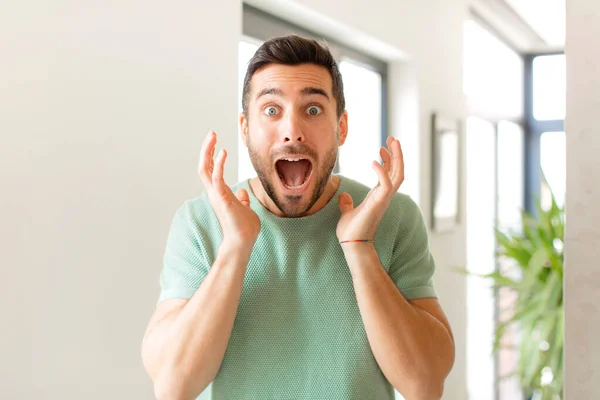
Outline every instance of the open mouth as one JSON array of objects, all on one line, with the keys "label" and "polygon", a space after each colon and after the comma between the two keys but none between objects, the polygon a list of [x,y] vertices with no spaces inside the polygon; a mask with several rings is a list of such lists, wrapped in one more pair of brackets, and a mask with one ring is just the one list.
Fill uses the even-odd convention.
[{"label": "open mouth", "polygon": [[279,177],[284,187],[290,190],[302,190],[309,180],[312,172],[312,164],[309,159],[301,157],[286,157],[278,160],[275,165]]}]

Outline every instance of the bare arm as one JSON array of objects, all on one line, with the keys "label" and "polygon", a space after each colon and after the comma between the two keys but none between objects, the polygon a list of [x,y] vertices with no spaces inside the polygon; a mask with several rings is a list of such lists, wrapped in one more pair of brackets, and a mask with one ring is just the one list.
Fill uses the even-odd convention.
[{"label": "bare arm", "polygon": [[383,373],[393,386],[408,400],[438,400],[442,397],[444,382],[454,363],[454,341],[449,324],[436,298],[421,299],[410,302],[405,299],[382,266],[373,245],[368,244],[345,244],[344,250],[352,275],[359,308],[372,351]]},{"label": "bare arm", "polygon": [[[438,400],[442,397],[444,382],[453,365],[455,354],[454,342],[450,327],[436,298],[421,299],[410,302],[403,296],[394,282],[382,266],[374,245],[366,243],[343,243],[342,248],[351,273],[358,305],[372,352],[383,373],[395,388],[408,400]],[[352,197],[347,193],[343,193],[337,198],[342,213],[336,232],[340,241],[363,239],[373,240],[379,223],[404,179],[404,166],[402,150],[399,141],[391,137],[386,140],[389,151],[384,146],[380,150],[383,166],[375,161],[373,165],[379,177],[379,182],[367,195],[360,205],[354,209]],[[425,224],[419,219],[411,236],[420,232],[417,247],[425,249]]]},{"label": "bare arm", "polygon": [[159,305],[143,340],[142,355],[146,370],[154,382],[155,393],[158,399],[193,399],[201,393],[215,377],[221,365],[232,330],[241,294],[244,277],[251,249],[235,248],[224,244],[220,248],[215,262],[199,288],[189,301],[181,300],[167,300]]},{"label": "bare arm", "polygon": [[145,367],[153,381],[156,397],[160,400],[194,400],[215,377],[221,365],[232,331],[241,295],[245,273],[254,244],[260,231],[260,220],[250,207],[249,195],[245,189],[239,189],[235,195],[222,178],[227,153],[223,149],[214,162],[213,158],[217,137],[212,131],[203,142],[199,166],[199,174],[207,191],[208,197],[221,226],[223,237],[216,259],[198,288],[190,300],[166,300],[159,305],[149,325],[143,341],[142,356]]}]

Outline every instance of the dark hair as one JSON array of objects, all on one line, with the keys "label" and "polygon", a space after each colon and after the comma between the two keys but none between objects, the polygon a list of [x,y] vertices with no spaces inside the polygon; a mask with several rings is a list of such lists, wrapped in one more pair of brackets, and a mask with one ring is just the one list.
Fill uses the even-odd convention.
[{"label": "dark hair", "polygon": [[305,38],[295,35],[273,38],[263,43],[258,49],[248,64],[248,68],[245,76],[243,89],[242,102],[243,112],[248,116],[249,95],[250,91],[251,80],[254,74],[260,69],[270,64],[296,65],[305,64],[313,64],[325,67],[329,72],[333,80],[332,92],[337,104],[337,117],[341,117],[345,109],[345,102],[342,78],[338,65],[328,48],[315,40]]}]

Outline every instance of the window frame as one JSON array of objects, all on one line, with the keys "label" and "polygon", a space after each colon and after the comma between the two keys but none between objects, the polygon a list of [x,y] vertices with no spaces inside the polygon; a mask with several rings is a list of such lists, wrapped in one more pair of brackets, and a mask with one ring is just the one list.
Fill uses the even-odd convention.
[{"label": "window frame", "polygon": [[524,198],[525,210],[533,215],[537,215],[536,198],[539,198],[541,194],[542,176],[541,165],[541,135],[546,132],[565,132],[566,136],[564,119],[554,120],[538,121],[534,116],[534,112],[533,63],[536,57],[547,56],[565,55],[564,51],[560,52],[551,52],[529,53],[523,55],[525,68],[524,73],[524,108],[525,123],[524,130],[525,138],[526,142],[524,147],[525,151],[525,183]]},{"label": "window frame", "polygon": [[[271,38],[291,34],[295,34],[320,41],[325,41],[338,64],[346,60],[381,74],[381,129],[380,146],[385,146],[388,135],[388,63],[345,45],[325,35],[321,35],[277,17],[244,3],[243,7],[242,28],[242,39],[249,41],[265,41]],[[339,157],[333,172],[339,174]]]}]

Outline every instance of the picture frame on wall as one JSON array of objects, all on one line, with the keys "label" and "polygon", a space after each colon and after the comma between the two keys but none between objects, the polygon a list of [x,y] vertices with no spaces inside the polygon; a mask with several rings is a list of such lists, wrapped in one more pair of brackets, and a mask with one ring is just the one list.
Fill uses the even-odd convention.
[{"label": "picture frame on wall", "polygon": [[460,152],[461,126],[460,120],[442,116],[438,113],[432,113],[432,166],[431,193],[432,197],[431,206],[431,227],[434,232],[450,232],[460,223],[460,170],[461,156]]}]

